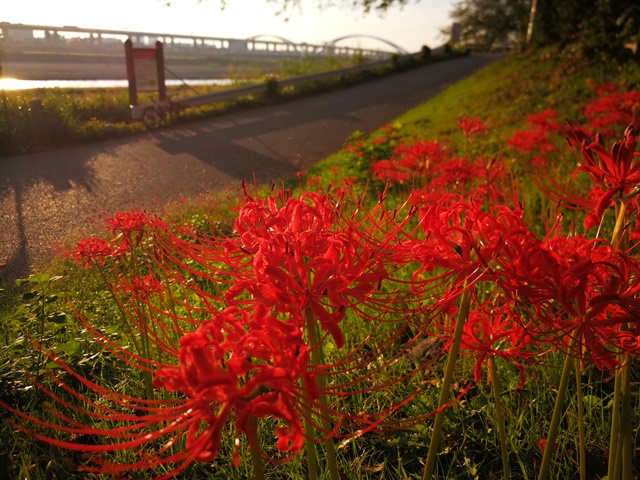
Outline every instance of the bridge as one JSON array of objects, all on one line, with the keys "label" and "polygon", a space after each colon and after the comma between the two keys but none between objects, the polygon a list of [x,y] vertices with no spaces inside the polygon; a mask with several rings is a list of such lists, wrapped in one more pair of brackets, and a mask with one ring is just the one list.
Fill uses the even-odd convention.
[{"label": "bridge", "polygon": [[[6,52],[23,52],[28,50],[71,53],[122,53],[122,43],[127,39],[131,39],[135,47],[152,47],[156,41],[162,41],[166,55],[256,57],[279,57],[283,58],[309,55],[345,57],[360,55],[373,59],[386,59],[393,53],[406,53],[402,48],[382,38],[365,35],[351,35],[338,38],[319,45],[304,43],[296,43],[277,35],[258,35],[244,39],[134,31],[82,28],[74,26],[57,26],[16,24],[0,21],[0,47]],[[337,43],[356,38],[374,40],[382,44],[385,48],[377,49],[367,49],[341,45]]]}]

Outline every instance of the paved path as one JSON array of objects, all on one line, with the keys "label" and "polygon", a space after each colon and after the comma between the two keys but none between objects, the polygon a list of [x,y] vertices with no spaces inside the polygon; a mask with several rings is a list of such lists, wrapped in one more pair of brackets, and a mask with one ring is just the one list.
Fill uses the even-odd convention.
[{"label": "paved path", "polygon": [[36,269],[44,267],[58,245],[99,232],[95,221],[117,211],[149,207],[156,210],[158,203],[238,185],[242,178],[252,178],[253,171],[260,183],[291,175],[338,150],[351,132],[358,130],[369,132],[393,120],[406,111],[492,61],[495,57],[473,56],[430,65],[351,88],[312,96],[287,103],[233,114],[127,138],[47,152],[0,159],[0,263],[8,264],[0,269],[0,283],[25,277]]}]

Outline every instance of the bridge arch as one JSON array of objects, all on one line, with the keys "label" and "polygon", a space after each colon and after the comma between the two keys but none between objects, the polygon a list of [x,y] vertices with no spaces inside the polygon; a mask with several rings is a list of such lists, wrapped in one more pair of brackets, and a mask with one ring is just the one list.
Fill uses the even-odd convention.
[{"label": "bridge arch", "polygon": [[259,34],[253,36],[246,39],[248,41],[261,40],[276,39],[280,41],[293,47],[297,48],[298,45],[293,42],[292,41],[285,38],[277,35],[263,34]]},{"label": "bridge arch", "polygon": [[325,43],[325,45],[330,47],[335,46],[336,43],[346,39],[359,38],[363,38],[372,39],[383,43],[393,48],[397,52],[401,54],[409,54],[406,50],[399,46],[389,41],[377,36],[370,35],[356,34],[348,35],[337,38]]}]

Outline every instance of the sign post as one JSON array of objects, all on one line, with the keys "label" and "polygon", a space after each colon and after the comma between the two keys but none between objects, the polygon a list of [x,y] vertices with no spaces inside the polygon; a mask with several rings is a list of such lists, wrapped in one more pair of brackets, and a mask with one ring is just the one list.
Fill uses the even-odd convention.
[{"label": "sign post", "polygon": [[124,44],[126,61],[130,104],[133,108],[138,105],[137,96],[138,92],[158,91],[159,101],[166,100],[166,90],[164,68],[164,63],[163,46],[161,42],[157,41],[154,48],[134,48],[131,39],[127,39]]}]

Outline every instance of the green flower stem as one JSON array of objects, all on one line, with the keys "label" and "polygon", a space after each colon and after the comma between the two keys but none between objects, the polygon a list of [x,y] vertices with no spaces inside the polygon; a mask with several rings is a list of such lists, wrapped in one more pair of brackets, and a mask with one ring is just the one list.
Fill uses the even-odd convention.
[{"label": "green flower stem", "polygon": [[621,450],[621,476],[622,480],[633,480],[633,440],[632,417],[631,394],[631,359],[629,354],[624,354],[621,370],[621,403],[620,426],[620,442],[619,447]]},{"label": "green flower stem", "polygon": [[305,450],[307,463],[308,475],[308,480],[318,480],[318,467],[315,443],[311,440],[315,434],[313,424],[310,419],[304,418],[304,425],[305,435],[307,439],[305,443]]},{"label": "green flower stem", "polygon": [[610,480],[617,480],[619,476],[620,451],[619,447],[620,425],[620,404],[622,376],[618,370],[615,376],[614,388],[612,404],[612,414],[610,438],[609,451],[609,458],[607,478]]},{"label": "green flower stem", "polygon": [[625,198],[621,198],[616,204],[616,221],[613,232],[611,244],[616,247],[622,238],[622,235],[624,231],[625,223],[625,218],[627,210],[627,205],[629,200]]},{"label": "green flower stem", "polygon": [[455,327],[453,340],[449,350],[446,368],[439,400],[438,408],[441,409],[436,415],[432,436],[430,442],[427,459],[423,476],[423,480],[431,480],[433,476],[445,414],[444,406],[448,403],[453,376],[458,355],[464,326],[468,316],[470,305],[470,293],[466,287],[461,296],[459,309]]},{"label": "green flower stem", "polygon": [[[316,366],[324,364],[324,353],[320,342],[319,327],[315,318],[310,309],[307,309],[306,316],[307,329],[309,333],[309,343],[312,348],[311,353],[311,363]],[[340,480],[339,470],[337,464],[337,458],[333,439],[330,437],[324,440],[325,452],[327,464],[331,480]],[[319,399],[320,405],[326,410],[328,403],[324,391],[326,387],[326,376],[319,376],[317,379],[319,388],[322,392]],[[328,418],[323,415],[320,419],[324,433],[334,430]]]},{"label": "green flower stem", "polygon": [[554,451],[560,422],[563,416],[564,408],[564,402],[572,366],[573,358],[570,353],[575,344],[575,336],[579,333],[575,330],[569,343],[568,351],[566,355],[561,378],[557,394],[553,413],[540,469],[538,480],[546,480],[549,476],[551,461]]},{"label": "green flower stem", "polygon": [[[340,480],[340,476],[337,461],[337,457],[335,447],[332,438],[327,438],[324,442],[326,452],[325,452],[331,480]],[[326,385],[326,376],[321,376],[317,379],[322,393],[319,400],[321,405],[326,411],[328,406],[327,396],[324,392]],[[324,352],[320,344],[320,346],[312,352],[312,357],[317,356],[313,363],[317,360],[321,365],[325,365]],[[334,430],[329,419],[323,416],[321,421],[324,433]]]},{"label": "green flower stem", "polygon": [[134,335],[132,327],[128,320],[128,317],[114,291],[111,285],[107,279],[102,267],[98,262],[94,262],[93,265],[96,266],[101,278],[103,282],[107,288],[112,298],[120,313],[122,324],[127,334],[133,345],[136,352],[142,353],[141,347],[137,342]]},{"label": "green flower stem", "polygon": [[587,476],[586,463],[586,441],[584,421],[584,412],[582,386],[580,362],[576,360],[575,365],[576,385],[577,407],[577,415],[579,439],[579,466],[580,480],[586,480]]},{"label": "green flower stem", "polygon": [[492,391],[494,399],[496,421],[498,429],[500,441],[502,462],[503,466],[503,476],[504,480],[510,480],[510,465],[505,430],[505,424],[501,399],[500,396],[501,392],[495,362],[495,358],[492,354],[487,357],[488,368],[491,381]]},{"label": "green flower stem", "polygon": [[[142,370],[143,379],[145,384],[146,395],[148,400],[154,400],[154,391],[152,375],[150,371],[146,370]],[[143,334],[141,337],[143,350],[143,355],[147,360],[151,360],[151,353],[150,349],[149,340],[146,335]]]},{"label": "green flower stem", "polygon": [[[622,353],[619,357],[621,366],[616,373],[612,411],[612,418],[610,438],[608,473],[608,480],[619,480],[621,473],[623,480],[630,480],[632,475],[632,460],[633,450],[632,443],[630,381],[630,358]],[[622,197],[622,191],[620,197],[616,203],[616,222],[613,233],[611,243],[620,250],[626,250],[627,242],[623,237],[627,207],[629,199]]]},{"label": "green flower stem", "polygon": [[254,480],[265,480],[264,471],[264,465],[262,456],[258,444],[257,423],[257,419],[254,417],[250,417],[249,422],[250,436],[254,438],[249,438],[251,459],[253,468],[253,476]]},{"label": "green flower stem", "polygon": [[[122,321],[135,350],[144,358],[151,361],[150,347],[148,339],[144,333],[141,333],[141,344],[137,344],[130,321],[128,321],[128,317],[116,295],[107,279],[102,267],[98,262],[94,262],[94,264],[97,268],[104,283],[107,287],[121,315]],[[152,382],[153,381],[151,372],[144,370],[142,372],[143,383],[144,382],[147,399],[152,400],[154,399],[154,388]]]}]

